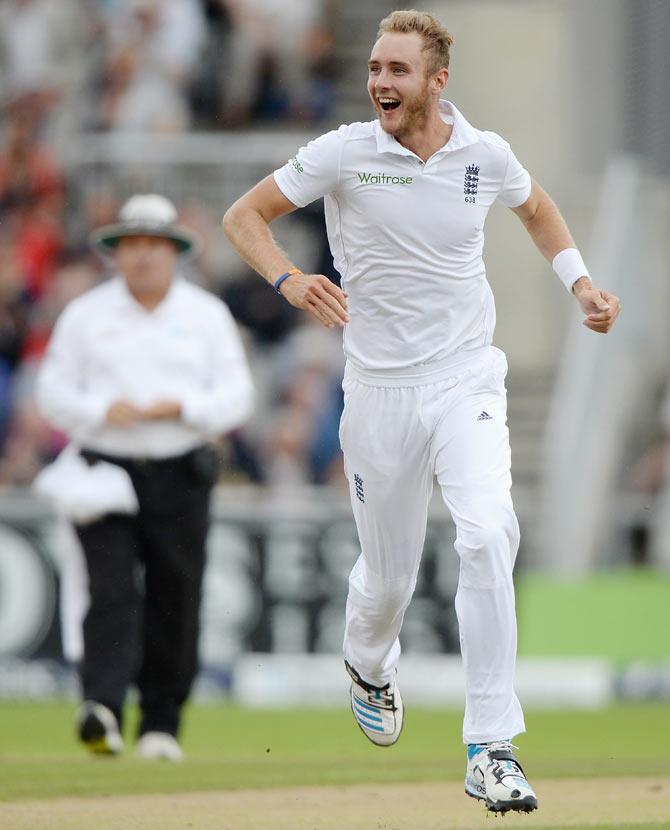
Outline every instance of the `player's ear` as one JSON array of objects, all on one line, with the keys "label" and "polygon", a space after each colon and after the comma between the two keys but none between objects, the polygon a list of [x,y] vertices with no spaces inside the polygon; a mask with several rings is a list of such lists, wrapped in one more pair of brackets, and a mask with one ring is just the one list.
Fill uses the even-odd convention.
[{"label": "player's ear", "polygon": [[433,78],[433,82],[435,86],[435,91],[440,92],[444,90],[447,85],[448,80],[449,76],[449,71],[445,66],[435,74]]}]

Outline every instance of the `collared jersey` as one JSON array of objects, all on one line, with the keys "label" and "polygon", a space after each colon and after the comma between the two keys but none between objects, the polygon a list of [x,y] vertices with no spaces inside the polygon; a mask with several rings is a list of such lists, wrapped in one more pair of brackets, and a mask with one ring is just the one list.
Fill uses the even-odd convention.
[{"label": "collared jersey", "polygon": [[[215,296],[180,278],[175,278],[166,297],[154,310],[148,311],[135,300],[120,275],[92,289],[69,304],[57,322],[37,379],[37,403],[45,417],[72,437],[81,446],[116,456],[163,458],[183,454],[208,439],[240,425],[250,414],[253,392],[251,378],[240,337],[229,309]],[[113,402],[124,399],[144,408],[163,399],[178,400],[182,405],[182,419],[141,422],[125,429],[106,424],[106,412]]]},{"label": "collared jersey", "polygon": [[491,344],[495,323],[495,308],[483,261],[484,223],[489,209],[496,200],[511,208],[523,204],[530,196],[531,180],[506,141],[496,134],[473,128],[451,102],[441,101],[440,110],[443,121],[454,124],[449,142],[425,162],[383,130],[377,121],[345,125],[310,142],[273,175],[282,193],[298,208],[324,196],[327,231],[335,265],[342,278],[342,286],[349,296],[349,322],[344,329],[344,348],[347,358],[362,369],[391,371],[445,360],[459,352]]}]

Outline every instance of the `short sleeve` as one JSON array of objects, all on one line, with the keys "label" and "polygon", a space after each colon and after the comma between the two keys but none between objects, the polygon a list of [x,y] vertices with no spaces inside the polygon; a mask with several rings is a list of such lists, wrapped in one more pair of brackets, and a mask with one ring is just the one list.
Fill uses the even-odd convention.
[{"label": "short sleeve", "polygon": [[507,153],[507,162],[505,176],[502,186],[497,198],[501,203],[507,207],[512,208],[518,207],[528,200],[531,192],[531,178],[528,172],[520,163],[513,152],[510,146],[505,141],[505,146]]},{"label": "short sleeve", "polygon": [[317,199],[338,189],[342,139],[337,131],[331,131],[310,142],[299,150],[295,157],[291,158],[285,165],[274,172],[274,180],[286,198],[298,207],[303,207]]}]

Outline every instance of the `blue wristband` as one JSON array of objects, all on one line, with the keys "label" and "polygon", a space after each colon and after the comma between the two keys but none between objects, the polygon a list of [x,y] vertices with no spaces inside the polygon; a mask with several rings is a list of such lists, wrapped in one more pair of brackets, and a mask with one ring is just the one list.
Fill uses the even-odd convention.
[{"label": "blue wristband", "polygon": [[303,272],[296,268],[291,268],[280,276],[274,283],[274,289],[277,293],[281,295],[280,287],[283,282],[289,277],[295,274],[302,274]]}]

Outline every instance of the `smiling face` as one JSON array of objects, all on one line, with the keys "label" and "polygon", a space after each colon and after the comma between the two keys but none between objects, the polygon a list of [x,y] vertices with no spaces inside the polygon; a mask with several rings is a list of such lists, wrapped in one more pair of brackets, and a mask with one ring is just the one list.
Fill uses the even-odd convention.
[{"label": "smiling face", "polygon": [[389,32],[382,35],[374,45],[369,61],[368,92],[383,129],[400,141],[415,131],[423,129],[430,118],[436,113],[440,93],[447,83],[448,71],[445,67],[430,75],[423,39],[420,34],[414,32],[406,33]]}]

